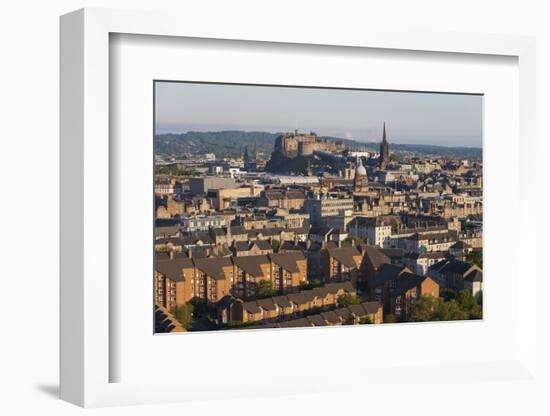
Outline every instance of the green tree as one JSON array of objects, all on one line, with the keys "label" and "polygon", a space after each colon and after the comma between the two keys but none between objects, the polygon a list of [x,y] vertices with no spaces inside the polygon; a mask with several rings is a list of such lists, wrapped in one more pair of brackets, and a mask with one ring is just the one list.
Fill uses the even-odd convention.
[{"label": "green tree", "polygon": [[456,291],[455,291],[451,289],[442,289],[440,292],[440,296],[444,301],[448,301],[456,299],[457,294]]},{"label": "green tree", "polygon": [[183,327],[188,330],[191,328],[193,316],[194,306],[190,303],[186,303],[175,310],[174,316],[178,322],[180,322]]},{"label": "green tree", "polygon": [[477,299],[469,292],[465,290],[461,290],[457,295],[456,300],[462,310],[468,313],[470,319],[482,319],[482,306],[479,304]]},{"label": "green tree", "polygon": [[318,279],[312,279],[305,282],[301,282],[300,285],[300,290],[309,290],[314,288],[323,286],[322,282]]},{"label": "green tree", "polygon": [[278,294],[278,292],[274,289],[271,281],[263,280],[262,280],[256,283],[256,297],[259,298],[267,298],[271,297],[279,295]]},{"label": "green tree", "polygon": [[342,294],[344,295],[339,295],[337,299],[337,303],[338,307],[345,307],[356,304],[360,304],[361,303],[357,296],[352,294]]},{"label": "green tree", "polygon": [[466,320],[470,317],[468,311],[462,309],[460,305],[457,301],[453,300],[448,302],[441,302],[437,311],[435,318],[435,320],[443,321],[460,320]]},{"label": "green tree", "polygon": [[423,296],[416,300],[413,311],[408,321],[433,321],[437,315],[438,311],[441,306],[442,302],[440,298],[436,298],[432,296]]},{"label": "green tree", "polygon": [[281,243],[277,240],[273,240],[271,244],[274,252],[277,253],[279,251]]},{"label": "green tree", "polygon": [[483,254],[481,250],[479,251],[472,251],[466,255],[466,261],[472,264],[476,265],[482,269],[483,267]]}]

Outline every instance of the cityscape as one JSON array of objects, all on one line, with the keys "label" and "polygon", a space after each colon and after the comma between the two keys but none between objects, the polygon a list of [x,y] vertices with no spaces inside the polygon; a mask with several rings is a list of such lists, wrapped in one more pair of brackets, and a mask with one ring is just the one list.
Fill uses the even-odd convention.
[{"label": "cityscape", "polygon": [[483,319],[483,176],[481,120],[482,96],[359,90],[326,90],[311,88],[157,82],[155,86],[154,271],[153,277],[155,333],[407,323],[412,322],[476,320]]}]

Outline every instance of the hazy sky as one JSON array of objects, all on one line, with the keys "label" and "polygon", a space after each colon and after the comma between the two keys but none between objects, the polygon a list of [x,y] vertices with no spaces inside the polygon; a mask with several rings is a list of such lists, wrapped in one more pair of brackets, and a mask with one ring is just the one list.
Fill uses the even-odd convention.
[{"label": "hazy sky", "polygon": [[359,90],[327,89],[258,86],[156,82],[156,133],[173,132],[235,130],[278,132],[292,131],[296,128],[303,132],[313,131],[320,135],[327,135],[365,141],[379,141],[382,133],[382,123],[386,122],[389,143],[407,143],[481,147],[482,139],[482,96],[469,95],[396,92]]}]

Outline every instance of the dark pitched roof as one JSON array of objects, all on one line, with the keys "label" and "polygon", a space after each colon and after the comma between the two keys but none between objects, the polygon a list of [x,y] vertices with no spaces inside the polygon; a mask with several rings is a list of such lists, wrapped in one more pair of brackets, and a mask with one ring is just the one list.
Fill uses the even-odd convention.
[{"label": "dark pitched roof", "polygon": [[176,234],[180,232],[179,226],[175,225],[176,226],[159,226],[155,227],[155,236],[161,236],[172,235]]},{"label": "dark pitched roof", "polygon": [[466,262],[456,259],[452,259],[454,260],[450,260],[441,270],[441,273],[447,274],[445,273],[459,274],[463,275],[469,271],[474,266]]},{"label": "dark pitched roof", "polygon": [[250,245],[248,241],[235,241],[234,243],[234,247],[236,251],[240,251],[241,252],[250,250]]},{"label": "dark pitched roof", "polygon": [[269,263],[269,258],[265,255],[258,255],[254,256],[250,256],[236,257],[233,259],[235,263],[240,269],[244,271],[248,274],[255,277],[264,277],[263,271],[260,266],[262,264]]},{"label": "dark pitched roof", "polygon": [[300,271],[297,262],[305,259],[304,253],[300,251],[295,252],[281,253],[273,253],[269,255],[269,256],[273,262],[287,271],[291,273],[297,273]]},{"label": "dark pitched roof", "polygon": [[[166,260],[170,260],[170,253],[168,252],[155,252],[155,260],[157,261]],[[174,258],[187,258],[187,257],[184,253],[175,251],[177,252],[172,252],[173,259]]]},{"label": "dark pitched roof", "polygon": [[326,326],[328,325],[322,317],[322,316],[318,314],[313,314],[315,315],[310,315],[306,317],[307,320],[315,326]]},{"label": "dark pitched roof", "polygon": [[348,308],[352,314],[357,316],[360,317],[364,317],[368,315],[368,312],[364,309],[362,305],[358,304],[360,305],[349,305]]},{"label": "dark pitched roof", "polygon": [[225,280],[225,275],[223,271],[223,267],[231,266],[232,264],[230,257],[212,257],[210,258],[202,258],[193,260],[196,267],[201,271],[212,277],[217,280]]},{"label": "dark pitched roof", "polygon": [[280,306],[281,307],[286,308],[291,307],[291,304],[287,296],[276,296],[272,298],[273,303]]},{"label": "dark pitched roof", "polygon": [[390,263],[392,260],[379,249],[375,247],[366,245],[362,245],[361,247],[364,251],[366,255],[375,269],[377,269],[383,265],[383,264]]},{"label": "dark pitched roof", "polygon": [[210,230],[212,231],[212,232],[215,236],[219,236],[221,237],[226,235],[226,230],[223,228],[214,228]]},{"label": "dark pitched roof", "polygon": [[254,314],[262,312],[259,306],[256,301],[249,301],[243,303],[243,309],[249,313],[253,313]]},{"label": "dark pitched roof", "polygon": [[174,281],[183,281],[182,269],[187,268],[193,268],[193,263],[190,259],[181,257],[179,258],[164,260],[157,261],[155,267],[156,270],[165,276]]},{"label": "dark pitched roof", "polygon": [[185,236],[181,238],[183,246],[184,245],[195,245],[199,243],[205,244],[206,245],[210,244],[214,244],[214,240],[213,240],[211,235],[207,232],[194,232]]},{"label": "dark pitched roof", "polygon": [[361,305],[366,312],[370,314],[372,314],[377,313],[377,312],[382,306],[382,304],[380,302],[376,301],[372,301],[368,302],[363,302]]},{"label": "dark pitched roof", "polygon": [[261,250],[272,250],[272,247],[268,240],[259,240],[254,242],[254,244]]},{"label": "dark pitched roof", "polygon": [[457,242],[453,244],[450,248],[457,249],[469,249],[473,247],[467,243],[463,241],[457,241]]},{"label": "dark pitched roof", "polygon": [[401,257],[404,255],[405,251],[404,249],[398,248],[389,248],[385,249],[379,249],[383,254],[392,259],[396,259]]},{"label": "dark pitched roof", "polygon": [[320,314],[323,319],[328,322],[334,324],[338,324],[342,322],[339,316],[333,311],[329,311],[327,312],[323,312]]},{"label": "dark pitched roof", "polygon": [[247,230],[242,226],[231,226],[230,229],[232,235],[240,235],[247,234]]},{"label": "dark pitched roof", "polygon": [[424,280],[428,279],[428,277],[424,276],[417,275],[412,273],[405,273],[401,278],[397,280],[395,287],[391,291],[393,295],[403,294],[409,290],[420,285]]},{"label": "dark pitched roof", "polygon": [[307,244],[303,242],[285,241],[281,244],[279,251],[303,251],[307,250]]},{"label": "dark pitched roof", "polygon": [[332,227],[320,226],[314,226],[309,230],[309,234],[316,235],[320,235],[325,236],[330,233],[333,229]]},{"label": "dark pitched roof", "polygon": [[355,292],[355,288],[353,287],[352,283],[348,281],[343,281],[345,282],[337,282],[329,283],[324,286],[326,288],[330,291],[330,293],[336,294],[339,290],[343,290],[347,292]]},{"label": "dark pitched roof", "polygon": [[482,271],[475,269],[474,269],[468,273],[465,277],[464,280],[468,281],[469,282],[482,282],[483,280],[483,275]]},{"label": "dark pitched roof", "polygon": [[243,302],[239,300],[230,295],[226,295],[220,299],[216,305],[217,310],[218,309],[224,309],[230,306],[235,302]]},{"label": "dark pitched roof", "polygon": [[272,299],[267,298],[265,299],[257,299],[256,301],[257,303],[262,309],[270,311],[275,310],[276,310],[276,307]]},{"label": "dark pitched roof", "polygon": [[349,308],[347,307],[343,308],[338,308],[333,311],[341,318],[346,321],[352,318],[352,314]]},{"label": "dark pitched roof", "polygon": [[334,258],[341,263],[350,268],[356,268],[357,266],[353,256],[360,256],[361,254],[355,246],[349,246],[351,247],[332,248],[328,248],[327,250],[330,256]]},{"label": "dark pitched roof", "polygon": [[396,278],[400,276],[400,274],[407,270],[404,266],[400,266],[391,264],[383,264],[374,276],[369,285],[371,288],[380,286],[391,280]]},{"label": "dark pitched roof", "polygon": [[292,232],[296,235],[302,235],[300,234],[306,235],[308,234],[310,230],[309,227],[296,227],[294,228],[289,228],[288,231]]},{"label": "dark pitched roof", "polygon": [[308,302],[308,298],[304,296],[303,292],[298,292],[300,293],[292,293],[287,295],[288,299],[294,303],[298,305],[307,304]]},{"label": "dark pitched roof", "polygon": [[311,322],[308,319],[304,318],[301,318],[297,319],[280,322],[279,325],[282,328],[304,327],[308,327],[312,326]]}]

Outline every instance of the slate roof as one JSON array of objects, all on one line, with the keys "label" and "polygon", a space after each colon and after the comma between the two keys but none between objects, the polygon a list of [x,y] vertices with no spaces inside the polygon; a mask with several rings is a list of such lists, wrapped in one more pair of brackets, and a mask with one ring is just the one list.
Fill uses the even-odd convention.
[{"label": "slate roof", "polygon": [[366,310],[364,309],[362,305],[358,304],[359,305],[349,305],[348,308],[352,314],[357,316],[361,318],[367,316],[368,314]]},{"label": "slate roof", "polygon": [[380,268],[383,264],[390,263],[391,259],[379,249],[375,247],[366,245],[361,246],[365,253],[365,257],[366,255],[375,269]]},{"label": "slate roof", "polygon": [[287,308],[292,306],[287,296],[276,296],[272,298],[273,303],[277,304],[278,305],[283,308]]},{"label": "slate roof", "polygon": [[182,269],[187,268],[193,268],[193,263],[190,259],[182,257],[177,258],[165,260],[160,260],[156,262],[155,269],[163,275],[176,282],[183,281]]},{"label": "slate roof", "polygon": [[268,255],[274,263],[281,267],[285,270],[291,273],[297,273],[300,271],[297,262],[305,260],[305,257],[302,251],[296,251],[298,252],[278,253],[273,253]]},{"label": "slate roof", "polygon": [[341,263],[350,268],[357,268],[358,266],[354,260],[354,256],[361,256],[361,254],[355,246],[349,246],[351,247],[331,248],[327,249],[330,256],[334,258]]},{"label": "slate roof", "polygon": [[311,327],[312,325],[310,321],[306,318],[298,318],[300,319],[295,319],[293,320],[280,322],[279,325],[282,328],[303,327]]},{"label": "slate roof", "polygon": [[254,242],[254,244],[261,250],[272,250],[272,245],[266,240],[259,240]]},{"label": "slate roof", "polygon": [[247,234],[247,230],[242,226],[231,226],[230,228],[232,236],[233,235],[240,235]]},{"label": "slate roof", "polygon": [[465,277],[464,280],[468,281],[469,282],[482,282],[483,280],[483,275],[482,271],[475,269],[474,269],[468,273]]},{"label": "slate roof", "polygon": [[346,321],[352,318],[352,314],[349,308],[345,307],[346,308],[338,308],[334,310],[334,311],[339,317],[345,321]]},{"label": "slate roof", "polygon": [[315,326],[326,326],[328,325],[322,317],[321,315],[317,314],[313,315],[310,315],[305,318],[309,321],[309,322]]},{"label": "slate roof", "polygon": [[448,261],[448,263],[441,269],[441,273],[445,274],[447,273],[464,275],[467,272],[473,267],[472,265],[466,262],[456,259],[455,259]]},{"label": "slate roof", "polygon": [[223,267],[227,267],[232,265],[231,258],[227,257],[213,257],[209,258],[202,258],[193,260],[196,267],[201,271],[212,277],[217,280],[225,280],[225,275],[223,271]]},{"label": "slate roof", "polygon": [[382,306],[381,302],[375,301],[371,301],[369,302],[365,302],[361,303],[361,305],[366,312],[370,314],[374,314],[378,312],[379,308],[383,307]]},{"label": "slate roof", "polygon": [[397,280],[395,287],[392,290],[392,294],[396,295],[398,294],[402,294],[415,287],[419,286],[424,280],[428,279],[428,277],[424,276],[417,275],[412,273],[405,273],[401,278]]},{"label": "slate roof", "polygon": [[264,277],[264,275],[260,265],[263,264],[269,263],[269,258],[265,255],[257,255],[253,256],[234,257],[233,260],[238,267],[245,272],[250,275],[256,277]]},{"label": "slate roof", "polygon": [[383,264],[376,273],[373,278],[369,284],[370,287],[377,287],[382,285],[389,281],[398,277],[403,272],[409,270],[405,267],[391,264]]},{"label": "slate roof", "polygon": [[320,314],[323,319],[328,322],[334,324],[338,324],[342,322],[339,316],[333,311],[326,311],[328,312],[323,312]]},{"label": "slate roof", "polygon": [[259,306],[263,309],[269,311],[277,310],[276,309],[276,307],[272,299],[268,298],[264,299],[257,299],[256,301]]},{"label": "slate roof", "polygon": [[306,243],[302,242],[287,241],[283,241],[283,242],[280,247],[279,251],[303,251],[307,250],[307,246]]},{"label": "slate roof", "polygon": [[257,302],[255,301],[249,301],[243,303],[243,309],[249,313],[256,314],[261,312],[261,310]]}]

